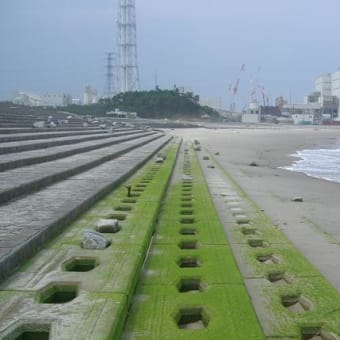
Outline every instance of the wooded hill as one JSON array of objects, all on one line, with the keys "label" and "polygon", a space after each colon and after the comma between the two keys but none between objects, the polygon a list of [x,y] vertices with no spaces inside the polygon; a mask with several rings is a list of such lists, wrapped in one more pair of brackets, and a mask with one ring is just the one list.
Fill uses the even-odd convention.
[{"label": "wooded hill", "polygon": [[200,119],[204,116],[208,116],[213,120],[217,120],[219,116],[217,111],[207,106],[201,106],[199,103],[199,96],[192,93],[193,92],[180,93],[178,89],[170,90],[162,90],[158,88],[150,91],[141,91],[121,93],[111,98],[100,99],[98,103],[96,104],[82,106],[78,105],[71,105],[67,107],[67,111],[72,113],[93,115],[98,116],[104,116],[109,111],[113,111],[116,109],[127,112],[137,112],[138,116],[142,118],[151,118],[160,119],[164,118],[173,119],[183,118],[188,119]]}]

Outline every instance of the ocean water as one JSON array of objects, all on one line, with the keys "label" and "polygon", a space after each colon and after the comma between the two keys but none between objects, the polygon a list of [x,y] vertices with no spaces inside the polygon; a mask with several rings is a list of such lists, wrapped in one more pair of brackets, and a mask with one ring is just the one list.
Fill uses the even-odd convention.
[{"label": "ocean water", "polygon": [[287,170],[304,173],[309,176],[326,180],[340,183],[340,149],[313,149],[309,150],[305,150],[299,151],[295,154],[291,155],[300,159],[292,163],[292,165],[282,168]]}]

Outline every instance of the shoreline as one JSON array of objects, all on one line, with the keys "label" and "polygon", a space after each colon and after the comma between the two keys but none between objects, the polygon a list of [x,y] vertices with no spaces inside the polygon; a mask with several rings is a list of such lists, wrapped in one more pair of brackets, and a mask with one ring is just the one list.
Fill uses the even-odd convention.
[{"label": "shoreline", "polygon": [[[340,200],[340,183],[325,180],[312,177],[300,172],[291,171],[278,168],[282,166],[289,166],[297,158],[290,156],[300,150],[336,146],[340,146],[340,129],[314,128],[303,129],[299,127],[295,129],[261,129],[207,130],[203,129],[191,130],[178,130],[172,131],[177,135],[187,138],[199,140],[204,148],[214,154],[218,152],[217,160],[227,172],[231,175],[247,194],[271,219],[274,225],[285,234],[292,243],[333,285],[340,293],[340,275],[338,275],[338,258],[340,258],[340,214],[338,207]],[[303,203],[292,202],[293,197],[303,197]],[[249,166],[250,162],[257,162],[257,167]]]},{"label": "shoreline", "polygon": [[322,148],[310,149],[298,150],[295,154],[291,155],[297,159],[289,166],[279,167],[280,169],[296,172],[302,173],[310,177],[321,179],[332,182],[336,183],[340,183],[340,169],[338,166],[338,160],[340,156],[340,148],[337,147],[333,148]]}]

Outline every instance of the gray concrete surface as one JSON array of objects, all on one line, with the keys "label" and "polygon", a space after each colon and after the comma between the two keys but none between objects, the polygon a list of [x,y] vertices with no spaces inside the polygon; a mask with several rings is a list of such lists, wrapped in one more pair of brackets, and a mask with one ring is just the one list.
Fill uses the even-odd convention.
[{"label": "gray concrete surface", "polygon": [[16,201],[0,206],[0,214],[2,218],[0,222],[0,279],[4,279],[29,257],[38,251],[46,241],[61,231],[64,226],[72,221],[81,213],[87,209],[96,201],[101,198],[129,176],[169,141],[169,137],[162,136],[130,152],[126,152],[118,158],[106,162],[84,173],[76,175]]}]

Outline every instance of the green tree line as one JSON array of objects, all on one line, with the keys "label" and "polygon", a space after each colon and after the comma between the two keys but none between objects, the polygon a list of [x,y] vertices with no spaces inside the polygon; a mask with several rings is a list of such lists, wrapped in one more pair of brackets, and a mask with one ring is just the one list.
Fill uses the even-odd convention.
[{"label": "green tree line", "polygon": [[218,112],[210,107],[199,105],[199,96],[191,92],[182,93],[176,88],[172,90],[164,90],[157,88],[155,90],[145,91],[140,91],[120,93],[113,97],[101,99],[97,104],[83,106],[73,105],[68,106],[67,111],[79,114],[87,114],[99,116],[104,116],[106,112],[115,110],[116,108],[122,111],[131,112],[137,112],[138,116],[142,118],[153,118],[157,119],[166,118],[170,119],[185,118],[200,118],[204,115],[208,115],[212,119],[218,119]]}]

